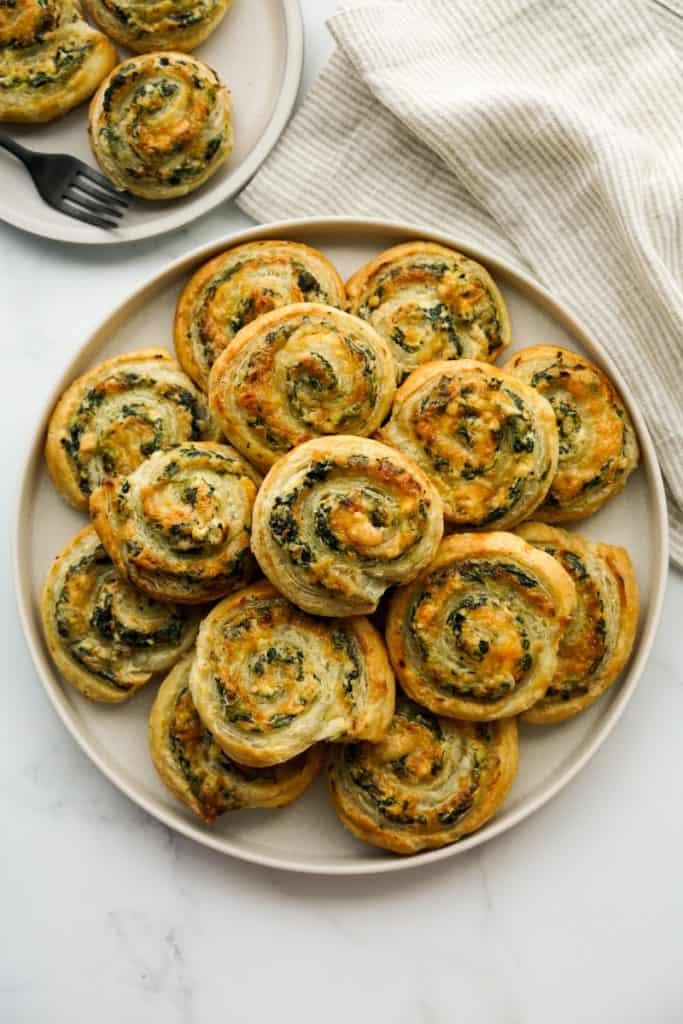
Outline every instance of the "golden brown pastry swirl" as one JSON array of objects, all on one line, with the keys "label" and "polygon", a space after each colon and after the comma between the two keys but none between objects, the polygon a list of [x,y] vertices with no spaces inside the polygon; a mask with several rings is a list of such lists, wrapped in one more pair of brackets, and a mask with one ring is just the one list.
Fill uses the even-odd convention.
[{"label": "golden brown pastry swirl", "polygon": [[74,537],[55,560],[45,582],[41,600],[41,612],[45,636],[50,652],[63,677],[89,699],[114,703],[125,701],[156,675],[170,669],[194,643],[198,625],[198,616],[186,609],[152,600],[120,578],[92,526],[88,526]]},{"label": "golden brown pastry swirl", "polygon": [[227,756],[201,722],[191,697],[189,679],[193,658],[191,653],[174,668],[161,685],[152,709],[149,724],[150,749],[155,766],[164,784],[205,823],[211,824],[223,813],[244,808],[262,807],[268,808],[285,806],[299,797],[316,777],[322,763],[323,747],[318,744],[288,762],[265,768],[252,768],[240,765]]},{"label": "golden brown pastry swirl", "polygon": [[78,0],[5,0],[0,5],[0,121],[21,122],[46,122],[58,118],[90,96],[116,63],[116,52],[107,38],[83,20]]},{"label": "golden brown pastry swirl", "polygon": [[415,582],[396,591],[391,599],[386,628],[387,644],[398,679],[410,697],[439,714],[476,721],[488,721],[519,714],[543,698],[555,674],[560,637],[574,609],[575,592],[572,580],[556,560],[512,534],[501,532],[485,534],[454,534],[445,539],[432,563]]},{"label": "golden brown pastry swirl", "polygon": [[185,445],[155,453],[130,476],[106,481],[91,497],[90,508],[94,524],[106,548],[121,574],[151,596],[191,604],[207,602],[232,592],[253,577],[255,567],[249,547],[253,503],[260,477],[230,446],[205,442]]},{"label": "golden brown pastry swirl", "polygon": [[615,388],[602,371],[577,353],[554,346],[535,346],[520,352],[506,364],[505,370],[528,383],[549,401],[557,418],[559,433],[559,464],[547,497],[535,514],[535,519],[550,522],[570,521],[591,515],[622,490],[640,458],[635,432],[628,413]]},{"label": "golden brown pastry swirl", "polygon": [[388,341],[402,377],[430,360],[466,358],[489,362],[510,342],[510,328],[507,310],[501,294],[485,268],[457,251],[433,243],[417,241],[396,246],[384,252],[354,274],[347,284],[349,311],[367,320]]},{"label": "golden brown pastry swirl", "polygon": [[265,240],[242,245],[221,254],[199,268],[185,287],[179,300],[175,318],[174,341],[179,362],[200,387],[207,391],[210,371],[217,358],[240,330],[258,317],[283,306],[303,302],[318,302],[329,306],[342,307],[345,301],[344,286],[335,268],[321,253],[307,245],[285,241]]},{"label": "golden brown pastry swirl", "polygon": [[364,617],[332,621],[312,618],[291,604],[266,581],[226,598],[202,622],[190,679],[191,696],[203,722],[228,756],[244,765],[267,766],[286,761],[322,740],[380,739],[386,729],[394,708],[394,680],[381,637]]},{"label": "golden brown pastry swirl", "polygon": [[107,34],[121,44],[139,53],[160,50],[177,50],[186,52],[198,46],[209,36],[222,20],[233,0],[85,0],[88,12]]},{"label": "golden brown pastry swirl", "polygon": [[472,723],[437,717],[404,697],[399,697],[395,713],[386,736],[378,743],[360,743],[331,749],[328,764],[328,781],[335,809],[344,825],[360,839],[401,854],[409,854],[450,844],[481,827],[497,810],[505,798],[516,775],[518,756],[517,726],[513,718],[490,723]]},{"label": "golden brown pastry swirl", "polygon": [[89,496],[107,477],[131,474],[152,452],[184,442],[217,437],[204,398],[165,349],[144,349],[107,360],[76,380],[66,391],[56,406],[49,423],[46,447],[46,459],[53,482],[62,496],[77,508],[87,511]]},{"label": "golden brown pastry swirl", "polygon": [[375,610],[382,595],[390,585],[408,581],[429,563],[439,544],[443,529],[442,503],[437,491],[413,460],[383,444],[364,438],[338,436],[306,442],[278,461],[268,473],[258,495],[254,511],[253,550],[265,575],[292,601],[310,613],[331,616],[369,613]]},{"label": "golden brown pastry swirl", "polygon": [[366,322],[336,309],[313,302],[288,306],[265,315],[241,330],[217,361],[211,373],[209,388],[211,410],[223,431],[233,444],[262,471],[266,471],[278,458],[296,446],[317,436],[340,434],[371,435],[388,415],[395,390],[395,364],[386,343]]},{"label": "golden brown pastry swirl", "polygon": [[525,713],[524,720],[537,723],[553,723],[565,720],[592,704],[614,683],[629,657],[635,639],[639,608],[637,583],[629,556],[623,548],[587,541],[562,529],[532,522],[522,524],[515,532],[529,543],[555,557],[574,581],[577,597],[576,609],[560,640],[556,670],[545,696]]},{"label": "golden brown pastry swirl", "polygon": [[555,416],[549,403],[531,387],[493,366],[464,359],[429,363],[412,373],[397,392],[391,419],[376,436],[415,459],[438,488],[443,500],[445,518],[461,529],[508,528],[528,517],[545,498],[557,468],[558,438]]},{"label": "golden brown pastry swirl", "polygon": [[230,95],[216,73],[205,64],[186,54],[167,52],[135,57],[118,66],[102,84],[92,101],[89,114],[89,130],[92,149],[104,173],[118,187],[146,199],[167,199],[185,195],[197,189],[215,173],[231,153],[233,142]]}]

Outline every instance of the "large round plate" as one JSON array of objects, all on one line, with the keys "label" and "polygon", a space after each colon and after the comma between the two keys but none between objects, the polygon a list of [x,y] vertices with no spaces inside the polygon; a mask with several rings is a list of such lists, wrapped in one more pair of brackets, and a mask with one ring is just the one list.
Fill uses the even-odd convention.
[{"label": "large round plate", "polygon": [[[298,0],[234,0],[231,9],[211,36],[192,53],[215,69],[232,93],[235,146],[231,157],[204,186],[184,198],[155,202],[133,198],[120,228],[108,230],[87,225],[45,205],[22,164],[5,151],[0,151],[0,219],[37,235],[74,243],[116,244],[158,235],[193,221],[243,189],[278,140],[292,112],[300,82],[303,64],[303,24]],[[42,125],[4,125],[11,134],[27,147],[43,152],[72,154],[93,167],[98,167],[87,140],[87,102],[53,123]],[[121,61],[130,53],[117,44]]]},{"label": "large round plate", "polygon": [[[373,221],[335,218],[281,223],[252,229],[194,251],[148,282],[107,318],[87,342],[59,382],[35,434],[21,482],[16,530],[16,584],[23,626],[39,675],[63,722],[98,768],[132,799],[169,826],[203,844],[245,860],[282,869],[331,874],[357,874],[398,870],[458,855],[512,827],[548,801],[581,769],[604,741],[632,695],[653,642],[666,580],[666,524],[664,492],[652,444],[637,408],[609,358],[561,308],[531,280],[515,272],[465,242],[410,226]],[[61,390],[77,376],[104,358],[148,344],[171,347],[173,311],[180,290],[194,268],[235,243],[270,237],[303,241],[323,249],[345,276],[391,243],[423,236],[464,250],[491,269],[508,302],[516,342],[511,350],[535,343],[559,343],[584,353],[603,366],[620,388],[638,431],[642,452],[641,465],[622,494],[597,515],[576,525],[583,534],[626,546],[633,557],[641,593],[641,620],[634,656],[621,681],[588,711],[562,725],[545,727],[521,725],[520,771],[505,806],[483,829],[453,846],[405,859],[377,850],[351,837],[342,827],[328,802],[322,779],[295,805],[280,811],[251,810],[225,815],[212,830],[202,826],[160,785],[147,751],[146,725],[154,687],[148,687],[127,704],[113,708],[90,703],[61,681],[48,656],[42,640],[38,611],[39,589],[53,557],[83,523],[83,517],[66,507],[51,486],[42,456],[45,428],[51,408]]]}]

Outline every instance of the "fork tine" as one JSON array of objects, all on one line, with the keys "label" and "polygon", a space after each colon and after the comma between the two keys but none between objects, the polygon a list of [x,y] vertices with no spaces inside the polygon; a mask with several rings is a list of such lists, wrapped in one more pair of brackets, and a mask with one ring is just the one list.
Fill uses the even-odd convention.
[{"label": "fork tine", "polygon": [[104,202],[97,201],[84,194],[76,190],[81,187],[72,185],[66,191],[63,197],[85,208],[90,212],[107,217],[111,217],[115,219],[119,218],[124,215],[124,210],[118,207],[110,207]]},{"label": "fork tine", "polygon": [[76,187],[99,201],[104,202],[118,204],[124,208],[128,208],[128,203],[120,194],[105,190],[99,186],[93,186],[85,175],[80,174],[71,182],[72,187]]},{"label": "fork tine", "polygon": [[63,198],[56,203],[56,208],[74,218],[99,227],[106,228],[110,228],[119,227],[118,222],[96,216],[78,207],[69,199]]},{"label": "fork tine", "polygon": [[121,193],[117,190],[110,180],[100,173],[87,165],[83,164],[78,172],[88,179],[101,187],[110,194],[120,197]]}]

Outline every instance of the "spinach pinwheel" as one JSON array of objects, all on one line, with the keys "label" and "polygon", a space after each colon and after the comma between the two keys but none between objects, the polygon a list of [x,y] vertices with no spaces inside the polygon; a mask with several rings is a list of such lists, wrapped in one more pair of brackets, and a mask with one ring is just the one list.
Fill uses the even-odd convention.
[{"label": "spinach pinwheel", "polygon": [[253,505],[260,478],[231,446],[201,441],[155,453],[131,475],[105,481],[91,497],[90,510],[98,534],[121,575],[153,597],[189,604],[205,603],[232,592],[252,578],[255,568],[249,545]]},{"label": "spinach pinwheel", "polygon": [[84,0],[89,14],[112,39],[138,53],[160,50],[176,50],[186,52],[195,49],[209,36],[222,20],[233,0]]},{"label": "spinach pinwheel", "polygon": [[507,363],[504,369],[533,387],[551,403],[557,419],[559,434],[559,459],[558,468],[545,501],[534,514],[536,519],[553,523],[580,519],[595,513],[612,497],[621,491],[638,462],[639,450],[635,432],[627,410],[613,385],[600,369],[578,354],[555,346],[535,346],[520,352]]},{"label": "spinach pinwheel", "polygon": [[379,740],[385,732],[393,712],[395,695],[394,679],[381,637],[367,619],[320,620],[303,613],[266,582],[258,583],[221,601],[201,623],[189,688],[200,717],[226,755],[239,763],[256,767],[283,763],[323,740],[348,741],[358,739]]},{"label": "spinach pinwheel", "polygon": [[149,741],[152,758],[160,778],[173,794],[207,824],[211,824],[225,812],[254,807],[269,808],[286,806],[302,795],[318,773],[323,760],[322,747],[318,744],[286,763],[260,768],[252,768],[238,764],[226,755],[202,723],[193,702],[189,687],[189,680],[193,657],[191,653],[174,668],[161,685],[152,708],[149,723]]},{"label": "spinach pinwheel", "polygon": [[546,694],[524,714],[524,720],[536,723],[555,723],[571,717],[592,704],[614,683],[630,656],[637,628],[639,604],[637,583],[630,559],[625,549],[602,543],[591,542],[562,529],[535,522],[521,524],[516,532],[526,541],[556,558],[573,580],[577,596],[576,609],[560,640],[556,670]]},{"label": "spinach pinwheel", "polygon": [[89,131],[92,150],[105,175],[118,187],[144,199],[162,200],[183,196],[197,189],[215,174],[232,152],[233,140],[230,94],[214,70],[191,56],[175,52],[161,52],[134,57],[115,68],[94,95],[89,112]]},{"label": "spinach pinwheel", "polygon": [[125,701],[154,677],[169,670],[194,644],[198,626],[198,615],[187,609],[150,599],[119,576],[92,526],[87,526],[68,543],[52,565],[45,582],[41,599],[41,614],[47,646],[62,676],[85,696],[93,700],[114,703]]},{"label": "spinach pinwheel", "polygon": [[490,362],[510,343],[510,325],[506,305],[496,285],[484,267],[459,252],[434,243],[416,241],[398,245],[384,252],[356,272],[347,283],[348,310],[370,322],[389,344],[402,377],[422,364],[434,360],[467,358]]},{"label": "spinach pinwheel", "polygon": [[246,243],[224,252],[199,268],[182,291],[177,307],[174,329],[174,339],[177,356],[184,369],[202,389],[207,390],[210,370],[217,358],[240,330],[258,317],[282,306],[303,302],[319,302],[329,306],[342,307],[345,302],[344,285],[335,268],[321,253],[307,245],[286,241],[267,240]]},{"label": "spinach pinwheel", "polygon": [[78,0],[4,0],[0,5],[0,122],[48,122],[60,117],[90,96],[116,63],[116,50],[104,35],[90,26],[83,18]]},{"label": "spinach pinwheel", "polygon": [[409,696],[437,714],[474,721],[489,721],[520,714],[543,698],[555,675],[559,642],[574,609],[576,597],[573,581],[557,560],[511,533],[452,534],[443,541],[434,561],[411,585],[398,589],[392,596],[386,623],[387,646],[399,681]]},{"label": "spinach pinwheel", "polygon": [[489,364],[464,359],[429,363],[412,373],[397,392],[390,421],[376,436],[415,459],[436,486],[443,498],[445,519],[461,529],[507,529],[528,517],[545,498],[558,466],[558,434],[554,413],[549,403],[530,386]]},{"label": "spinach pinwheel", "polygon": [[334,806],[343,824],[357,837],[375,845],[403,855],[443,847],[480,828],[498,809],[506,797],[515,778],[518,761],[517,727],[514,718],[488,723],[473,723],[438,717],[404,697],[399,697],[395,713],[386,736],[378,743],[361,743],[331,748],[328,761],[328,783]]},{"label": "spinach pinwheel", "polygon": [[338,434],[368,435],[376,431],[389,412],[395,390],[395,365],[387,344],[367,323],[340,310],[313,302],[286,306],[261,317],[240,331],[216,362],[210,376],[209,391],[211,411],[231,443],[264,472],[282,455],[301,443],[318,436]]},{"label": "spinach pinwheel", "polygon": [[410,581],[432,560],[443,533],[442,501],[437,491],[414,460],[377,441],[345,435],[308,441],[279,460],[269,471],[259,492],[254,509],[253,550],[264,574],[294,603],[312,614],[335,616],[372,613],[376,608],[382,595],[389,586]]},{"label": "spinach pinwheel", "polygon": [[76,380],[66,391],[58,403],[49,422],[46,446],[46,458],[49,471],[56,488],[65,499],[76,508],[87,511],[90,494],[107,478],[132,473],[152,452],[184,442],[216,438],[218,434],[211,421],[205,400],[165,349],[150,348],[115,357],[100,364]]}]

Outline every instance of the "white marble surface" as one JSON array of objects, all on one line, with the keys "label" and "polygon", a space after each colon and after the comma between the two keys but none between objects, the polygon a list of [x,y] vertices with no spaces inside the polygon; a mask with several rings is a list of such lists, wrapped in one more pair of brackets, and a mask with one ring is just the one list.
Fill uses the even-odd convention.
[{"label": "white marble surface", "polygon": [[[273,1017],[284,1022],[343,1024],[373,1018],[397,1024],[480,1022],[487,1024],[612,1024],[679,1024],[683,1017],[682,936],[683,774],[681,767],[683,578],[672,572],[659,637],[640,687],[615,732],[590,765],[552,804],[502,838],[472,853],[427,869],[378,878],[344,880],[280,874],[234,862],[178,837],[139,810],[99,775],[63,729],[42,690],[21,636],[15,608],[7,542],[2,547],[6,711],[1,718],[2,928],[0,967],[0,1020],[9,1024],[120,1024],[198,1024],[214,1018],[249,1024]],[[0,304],[4,372],[3,429],[3,518],[9,532],[17,474],[31,429],[54,378],[104,311],[153,271],[194,245],[243,225],[247,220],[228,204],[188,230],[129,249],[89,250],[37,240],[0,224]],[[304,0],[307,34],[306,87],[330,48],[323,23],[335,0]]]}]

